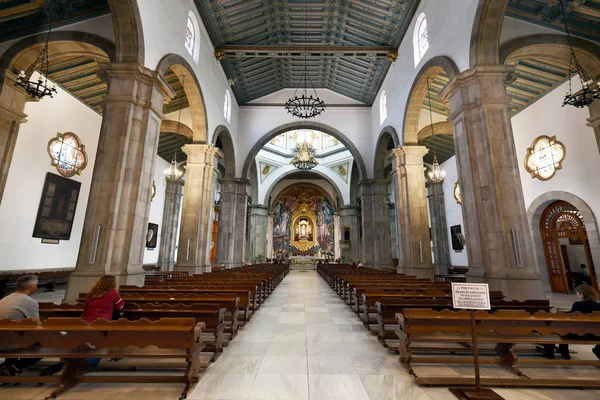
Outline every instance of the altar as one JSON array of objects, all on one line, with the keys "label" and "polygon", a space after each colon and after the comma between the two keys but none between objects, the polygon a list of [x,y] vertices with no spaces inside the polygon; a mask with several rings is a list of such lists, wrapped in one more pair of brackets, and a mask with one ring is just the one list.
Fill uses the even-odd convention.
[{"label": "altar", "polygon": [[317,260],[315,256],[290,256],[290,269],[295,270],[312,270],[316,269],[316,264]]}]

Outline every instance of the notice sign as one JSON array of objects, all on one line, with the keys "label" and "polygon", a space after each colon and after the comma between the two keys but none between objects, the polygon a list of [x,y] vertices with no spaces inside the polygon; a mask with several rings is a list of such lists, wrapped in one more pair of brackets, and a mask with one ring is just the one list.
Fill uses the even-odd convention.
[{"label": "notice sign", "polygon": [[490,310],[490,297],[488,284],[466,283],[452,283],[453,308],[462,309],[485,310]]}]

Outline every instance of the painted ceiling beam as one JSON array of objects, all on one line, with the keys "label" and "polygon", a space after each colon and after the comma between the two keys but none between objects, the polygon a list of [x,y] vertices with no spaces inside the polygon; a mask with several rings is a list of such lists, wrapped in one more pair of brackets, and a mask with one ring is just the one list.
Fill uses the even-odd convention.
[{"label": "painted ceiling beam", "polygon": [[328,46],[324,45],[310,46],[293,45],[289,46],[267,46],[228,45],[216,48],[214,52],[216,59],[220,61],[226,58],[285,58],[296,57],[305,55],[312,56],[316,56],[320,58],[327,57],[345,57],[343,56],[358,57],[386,58],[391,61],[395,61],[398,55],[397,51],[391,47],[387,46]]}]

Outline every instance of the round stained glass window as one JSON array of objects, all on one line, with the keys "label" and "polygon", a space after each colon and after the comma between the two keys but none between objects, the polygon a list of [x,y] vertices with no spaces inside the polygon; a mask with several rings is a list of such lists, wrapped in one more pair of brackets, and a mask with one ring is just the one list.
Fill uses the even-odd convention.
[{"label": "round stained glass window", "polygon": [[85,151],[85,147],[74,133],[67,132],[63,134],[58,133],[56,138],[49,141],[48,146],[48,153],[52,161],[51,164],[55,166],[60,175],[67,177],[80,174],[87,164],[87,155]]},{"label": "round stained glass window", "polygon": [[557,170],[562,168],[562,163],[566,154],[566,150],[563,144],[556,140],[555,136],[551,137],[543,135],[535,139],[532,144],[527,150],[527,154],[525,158],[525,169],[531,174],[532,178],[537,178],[544,181],[552,178],[555,174]]}]

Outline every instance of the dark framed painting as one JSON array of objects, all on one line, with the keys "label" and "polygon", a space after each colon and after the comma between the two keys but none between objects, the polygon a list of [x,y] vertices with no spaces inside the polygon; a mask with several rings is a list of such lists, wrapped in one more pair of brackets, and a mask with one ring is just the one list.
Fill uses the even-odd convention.
[{"label": "dark framed painting", "polygon": [[157,244],[158,229],[158,225],[153,223],[149,223],[146,238],[146,248],[151,249],[152,249],[156,248]]},{"label": "dark framed painting", "polygon": [[37,215],[32,237],[47,239],[70,240],[72,228],[79,195],[80,191],[81,183],[52,173],[47,173],[44,184]]},{"label": "dark framed painting", "polygon": [[462,235],[461,229],[461,225],[450,226],[451,235],[452,249],[457,252],[461,252],[464,248],[463,243],[460,238]]}]

